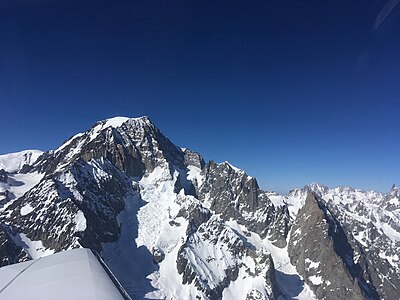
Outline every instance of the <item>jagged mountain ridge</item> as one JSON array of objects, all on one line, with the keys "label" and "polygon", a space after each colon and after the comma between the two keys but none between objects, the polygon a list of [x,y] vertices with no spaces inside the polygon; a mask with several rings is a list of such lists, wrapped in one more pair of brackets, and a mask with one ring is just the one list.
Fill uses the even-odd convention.
[{"label": "jagged mountain ridge", "polygon": [[[309,193],[313,194],[320,202],[332,207],[330,211],[340,224],[343,210],[334,211],[339,204],[326,198],[329,189],[319,192],[315,184],[282,196],[260,190],[255,179],[227,163],[204,162],[200,154],[174,146],[147,117],[130,119],[120,117],[98,122],[87,132],[75,135],[56,150],[45,153],[32,165],[22,169],[23,174],[36,175],[38,183],[22,195],[6,201],[1,212],[1,219],[4,230],[20,251],[33,258],[71,248],[85,246],[100,252],[129,293],[136,298],[150,297],[159,298],[252,299],[300,298],[305,299],[331,297],[337,294],[314,273],[305,271],[305,265],[310,264],[311,256],[304,257],[303,265],[293,259],[299,251],[305,253],[312,250],[309,243],[302,243],[302,248],[297,249],[292,246],[297,239],[292,228],[303,227],[307,224],[298,224]],[[371,284],[376,293],[370,295],[366,289],[357,290],[353,298],[371,296],[375,298],[395,295],[387,284],[398,272],[398,260],[391,251],[392,277],[382,281],[382,286]],[[344,257],[337,254],[344,269],[341,280],[352,286],[360,277],[348,276]],[[381,247],[385,247],[390,241],[394,252],[399,245],[390,237],[383,241]],[[392,206],[381,208],[398,215],[394,193]],[[384,276],[365,271],[370,265],[364,264],[362,269],[370,278]],[[320,239],[331,239],[328,230],[321,230]],[[338,251],[333,247],[326,247],[326,258]],[[18,261],[17,250],[13,250],[14,261]],[[398,224],[398,219],[394,219],[389,227]],[[324,212],[325,208],[321,205],[316,209]]]}]

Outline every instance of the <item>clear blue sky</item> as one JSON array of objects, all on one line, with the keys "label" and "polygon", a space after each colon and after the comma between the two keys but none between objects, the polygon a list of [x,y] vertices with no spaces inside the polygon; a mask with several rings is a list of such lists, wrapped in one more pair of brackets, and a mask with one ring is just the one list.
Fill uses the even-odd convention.
[{"label": "clear blue sky", "polygon": [[205,158],[219,161],[228,160],[257,178],[263,188],[282,192],[315,181],[331,186],[344,185],[387,191],[393,183],[400,183],[400,5],[392,9],[390,14],[378,16],[385,5],[386,0],[360,1],[343,0],[313,1],[151,1],[92,1],[30,0],[18,1],[6,0],[0,2],[0,154],[30,148],[46,150],[55,148],[73,134],[85,130],[98,120],[118,115],[135,117],[147,114],[174,143],[201,152]]}]

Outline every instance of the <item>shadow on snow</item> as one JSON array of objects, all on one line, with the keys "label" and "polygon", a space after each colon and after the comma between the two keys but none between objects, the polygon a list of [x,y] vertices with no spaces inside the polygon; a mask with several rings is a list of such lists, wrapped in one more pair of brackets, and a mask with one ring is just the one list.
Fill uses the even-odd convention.
[{"label": "shadow on snow", "polygon": [[304,287],[304,280],[303,280],[298,276],[300,275],[292,274],[286,274],[278,270],[275,270],[276,279],[279,287],[283,294],[286,299],[293,299],[299,295],[302,291]]},{"label": "shadow on snow", "polygon": [[148,203],[142,200],[139,193],[133,196],[129,196],[125,199],[126,209],[119,214],[118,218],[121,228],[120,238],[116,242],[110,243],[103,243],[102,248],[102,256],[107,264],[130,296],[134,299],[144,299],[146,294],[158,290],[151,285],[151,280],[146,277],[159,270],[159,266],[153,262],[153,254],[144,246],[137,247],[136,240],[138,236],[138,224],[137,213],[141,207]]}]

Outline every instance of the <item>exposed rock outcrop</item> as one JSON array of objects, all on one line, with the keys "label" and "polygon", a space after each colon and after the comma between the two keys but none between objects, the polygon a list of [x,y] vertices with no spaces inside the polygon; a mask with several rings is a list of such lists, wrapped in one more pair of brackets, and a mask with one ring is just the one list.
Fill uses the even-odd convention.
[{"label": "exposed rock outcrop", "polygon": [[5,170],[1,169],[0,170],[0,183],[7,183],[8,177],[7,172]]},{"label": "exposed rock outcrop", "polygon": [[203,168],[202,173],[204,180],[201,185],[197,188],[197,194],[200,200],[204,201],[206,206],[216,213],[221,215],[224,220],[234,219],[239,223],[245,225],[248,229],[257,233],[264,237],[270,235],[277,246],[282,247],[286,246],[286,239],[290,226],[290,218],[286,207],[275,207],[265,193],[259,189],[256,179],[249,176],[243,171],[233,167],[227,162],[219,164],[211,161]]},{"label": "exposed rock outcrop", "polygon": [[29,255],[25,252],[23,248],[16,245],[7,232],[10,229],[0,224],[0,267],[16,263],[25,261],[30,260]]},{"label": "exposed rock outcrop", "polygon": [[372,282],[367,282],[363,277],[363,271],[360,265],[354,262],[354,252],[349,243],[340,225],[335,219],[327,208],[317,197],[313,192],[309,192],[304,205],[298,213],[297,219],[293,225],[288,248],[291,261],[315,293],[318,299],[363,299],[367,298],[378,299],[375,287]]}]

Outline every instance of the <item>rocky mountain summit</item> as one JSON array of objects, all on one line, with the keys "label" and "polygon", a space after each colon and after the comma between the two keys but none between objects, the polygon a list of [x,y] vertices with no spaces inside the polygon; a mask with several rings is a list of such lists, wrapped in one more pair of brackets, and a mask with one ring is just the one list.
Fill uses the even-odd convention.
[{"label": "rocky mountain summit", "polygon": [[207,162],[196,152],[175,146],[147,117],[135,118],[118,117],[98,122],[88,130],[70,138],[57,149],[35,155],[0,155],[0,166],[13,166],[0,168],[0,266],[40,257],[68,249],[86,247],[98,252],[133,299],[397,299],[400,292],[400,267],[398,254],[400,250],[400,191],[395,185],[387,194],[344,187],[332,189],[318,184],[311,184],[301,189],[295,189],[286,195],[261,190],[254,178],[227,162]]}]

